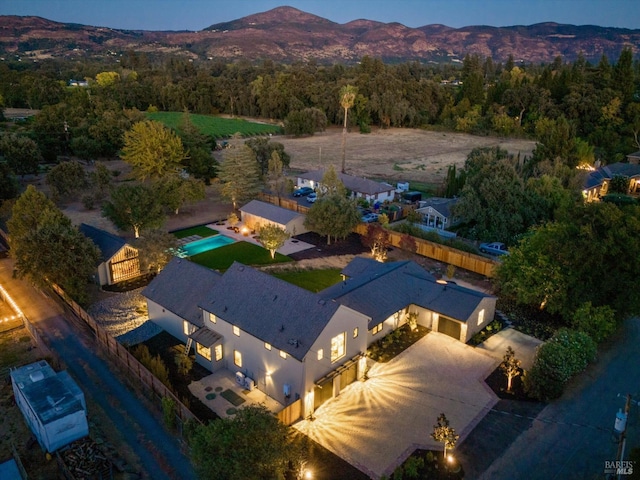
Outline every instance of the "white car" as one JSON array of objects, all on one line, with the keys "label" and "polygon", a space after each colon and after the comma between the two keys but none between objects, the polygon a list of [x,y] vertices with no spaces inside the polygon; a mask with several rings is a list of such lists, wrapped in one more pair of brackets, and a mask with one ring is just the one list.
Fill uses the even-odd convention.
[{"label": "white car", "polygon": [[310,194],[306,197],[306,201],[310,203],[314,203],[317,199],[317,195],[315,192]]}]

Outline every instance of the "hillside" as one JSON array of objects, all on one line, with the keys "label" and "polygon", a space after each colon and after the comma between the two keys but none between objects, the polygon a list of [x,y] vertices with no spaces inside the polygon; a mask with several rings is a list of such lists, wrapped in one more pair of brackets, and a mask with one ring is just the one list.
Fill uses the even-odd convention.
[{"label": "hillside", "polygon": [[412,29],[398,23],[382,23],[363,19],[341,24],[289,7],[279,7],[269,11],[222,23],[215,23],[200,31],[162,31],[120,30],[104,27],[55,22],[38,17],[0,16],[0,57],[27,58],[117,56],[129,50],[157,54],[174,54],[202,60],[217,58],[232,61],[242,58],[255,61],[266,58],[286,62],[314,59],[321,63],[355,62],[366,55],[390,62],[413,60],[423,61],[459,61],[468,53],[490,56],[496,61],[504,61],[511,55],[518,61],[538,63],[551,61],[560,54],[567,61],[573,61],[581,52],[587,60],[598,61],[603,54],[615,60],[624,46],[630,45],[636,53],[640,51],[640,30],[545,23],[527,26],[496,27],[484,26],[470,26],[456,29],[441,25],[428,25]]}]

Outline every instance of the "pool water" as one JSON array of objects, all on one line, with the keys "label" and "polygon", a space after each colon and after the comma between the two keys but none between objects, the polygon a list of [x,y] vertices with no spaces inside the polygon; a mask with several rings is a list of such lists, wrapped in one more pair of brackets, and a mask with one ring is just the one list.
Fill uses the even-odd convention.
[{"label": "pool water", "polygon": [[183,245],[180,249],[180,257],[189,257],[211,250],[236,242],[235,240],[229,237],[222,235],[216,235],[202,239]]}]

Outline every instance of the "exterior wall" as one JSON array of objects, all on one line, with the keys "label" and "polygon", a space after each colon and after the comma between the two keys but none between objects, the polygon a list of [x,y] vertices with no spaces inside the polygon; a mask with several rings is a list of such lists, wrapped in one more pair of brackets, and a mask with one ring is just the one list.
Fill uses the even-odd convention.
[{"label": "exterior wall", "polygon": [[309,230],[304,225],[305,216],[301,216],[292,220],[287,224],[286,229],[289,234],[293,236],[298,235],[309,232]]},{"label": "exterior wall", "polygon": [[78,411],[56,421],[50,423],[45,426],[43,432],[45,436],[43,447],[49,452],[54,452],[62,447],[71,443],[90,434],[85,411]]},{"label": "exterior wall", "polygon": [[[270,351],[265,347],[265,343],[244,331],[240,330],[240,335],[236,336],[233,332],[233,325],[218,316],[215,323],[211,322],[208,312],[203,311],[205,326],[218,333],[224,337],[223,350],[223,366],[232,372],[241,372],[254,381],[257,388],[284,405],[287,405],[294,401],[301,395],[303,386],[302,381],[304,364],[287,354],[286,358],[281,358],[279,349],[272,347]],[[242,356],[242,367],[234,364],[234,351],[240,352]],[[290,397],[286,398],[284,394],[284,384],[290,385]]]},{"label": "exterior wall", "polygon": [[[484,298],[465,323],[462,324],[460,341],[465,343],[476,333],[481,330],[487,325],[493,321],[495,313],[496,298]],[[480,319],[480,311],[485,311]]]},{"label": "exterior wall", "polygon": [[390,316],[382,322],[382,330],[374,334],[373,332],[377,324],[374,324],[371,329],[367,330],[367,346],[368,346],[377,341],[403,324],[407,322],[404,313],[405,309],[403,309],[398,312]]},{"label": "exterior wall", "polygon": [[281,228],[283,228],[291,235],[298,235],[310,231],[304,227],[304,221],[305,217],[302,215],[292,220],[285,225],[280,224],[261,217],[249,213],[241,212],[241,218],[243,223],[252,230],[256,230],[261,226],[267,224],[274,224]]},{"label": "exterior wall", "polygon": [[[304,364],[305,368],[303,389],[300,393],[303,398],[303,416],[307,418],[313,411],[313,399],[315,382],[359,354],[367,351],[369,331],[367,331],[368,317],[345,306],[341,306],[314,343],[305,358]],[[345,354],[335,361],[331,363],[331,339],[344,332],[345,334]],[[318,349],[323,351],[323,358],[318,360]],[[358,335],[354,339],[354,331],[357,327]],[[365,372],[358,372],[359,377]]]},{"label": "exterior wall", "polygon": [[111,279],[109,273],[108,262],[103,262],[97,267],[97,271],[98,281],[99,285],[111,285]]},{"label": "exterior wall", "polygon": [[395,190],[389,190],[391,191],[382,192],[375,194],[367,194],[359,192],[354,192],[354,198],[363,198],[371,204],[378,202],[382,203],[385,201],[393,201],[395,197]]}]

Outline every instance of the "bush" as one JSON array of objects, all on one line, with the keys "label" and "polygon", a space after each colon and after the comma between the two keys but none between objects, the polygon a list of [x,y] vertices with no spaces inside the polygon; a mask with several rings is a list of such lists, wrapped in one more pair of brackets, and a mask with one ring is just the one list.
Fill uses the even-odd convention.
[{"label": "bush", "polygon": [[163,420],[165,424],[169,428],[173,430],[176,425],[176,402],[172,398],[168,397],[163,397],[161,401],[162,407],[163,416]]},{"label": "bush", "polygon": [[147,346],[142,344],[141,344],[133,349],[132,353],[140,362],[143,365],[160,381],[171,390],[172,388],[169,378],[168,369],[158,354],[156,357],[151,355]]},{"label": "bush", "polygon": [[600,343],[611,335],[616,329],[615,313],[609,306],[593,307],[590,302],[586,302],[577,309],[573,316],[572,323],[572,327],[589,335],[596,343]]},{"label": "bush", "polygon": [[525,389],[529,395],[540,400],[545,401],[561,397],[567,382],[574,376],[585,369],[589,363],[595,360],[597,351],[595,343],[590,336],[583,332],[562,328],[550,340],[538,348],[532,368],[523,378]]}]

